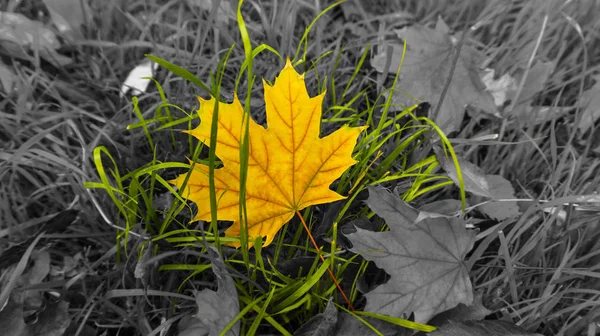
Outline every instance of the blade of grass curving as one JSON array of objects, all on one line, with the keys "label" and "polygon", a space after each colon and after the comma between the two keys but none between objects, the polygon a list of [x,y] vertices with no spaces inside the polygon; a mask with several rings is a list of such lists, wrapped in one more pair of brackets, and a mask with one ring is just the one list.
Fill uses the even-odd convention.
[{"label": "blade of grass curving", "polygon": [[393,88],[396,88],[403,64],[405,58],[407,46],[406,41],[404,41],[403,46],[402,56],[397,70],[392,83],[390,92],[385,102],[381,117],[378,124],[375,132],[377,136],[380,134],[384,127],[384,123],[387,121],[387,117],[391,106],[394,92]]},{"label": "blade of grass curving", "polygon": [[165,68],[170,71],[174,74],[196,85],[204,90],[210,94],[218,100],[219,100],[220,96],[214,94],[214,92],[201,80],[186,69],[176,65],[158,57],[148,54],[144,55],[154,62]]},{"label": "blade of grass curving", "polygon": [[[215,173],[216,153],[218,126],[219,100],[215,99],[211,124],[211,131],[210,135],[208,164],[209,170],[209,199],[211,211],[211,221],[209,231],[214,233],[216,246],[220,255],[222,255],[222,246],[219,240],[219,231],[217,221],[217,198],[215,180]],[[234,46],[231,46],[219,62],[216,73],[217,75],[213,84],[213,89],[215,93],[214,97],[220,97],[220,91],[225,71],[226,65]],[[203,241],[206,245],[206,238],[203,234]]]},{"label": "blade of grass curving", "polygon": [[[125,219],[125,230],[122,232],[117,234],[117,246],[121,246],[120,241],[123,236],[127,242],[129,237],[130,222],[129,218],[131,214],[123,204],[123,203],[114,192],[115,188],[110,184],[106,171],[102,162],[102,154],[106,155],[112,163],[115,168],[112,173],[118,188],[115,189],[124,194],[124,188],[121,182],[122,180],[118,172],[118,171],[116,162],[105,146],[99,146],[93,149],[93,161],[101,181],[102,188],[109,194],[109,196],[121,214]],[[117,252],[117,259],[120,260],[120,250],[118,247]],[[86,187],[91,184],[85,183]]]},{"label": "blade of grass curving", "polygon": [[251,94],[254,81],[253,70],[253,51],[250,37],[243,17],[241,11],[243,0],[240,0],[238,4],[237,13],[238,26],[243,44],[247,65],[247,87],[244,108],[244,114],[242,120],[242,137],[240,145],[240,183],[239,206],[239,213],[240,231],[241,245],[243,258],[247,268],[250,268],[248,246],[247,208],[246,205],[246,186],[249,158],[249,130],[250,118]]},{"label": "blade of grass curving", "polygon": [[[359,282],[359,278],[365,274],[369,265],[369,263],[363,259],[360,263],[360,265],[354,276],[352,283],[350,295],[351,300],[356,300],[359,294],[363,293],[359,293],[358,286]],[[348,259],[348,263],[350,263],[359,256],[355,255]]]},{"label": "blade of grass curving", "polygon": [[251,310],[263,300],[263,296],[262,296],[252,301],[249,301],[248,298],[244,297],[241,299],[246,305],[228,325],[221,331],[219,335],[226,335],[229,330],[234,327],[237,322],[241,319]]},{"label": "blade of grass curving", "polygon": [[373,331],[376,335],[380,336],[384,336],[385,335],[380,332],[373,326],[354,312],[347,309],[342,306],[336,304],[338,307],[347,313],[351,315],[355,318],[357,319],[366,326]]},{"label": "blade of grass curving", "polygon": [[[258,269],[262,274],[265,279],[268,279],[273,278],[267,274],[268,272],[265,267],[264,262],[262,255],[262,237],[256,237],[254,241],[254,247],[256,259],[257,264],[258,264],[255,270]],[[256,280],[255,276],[251,279]]]},{"label": "blade of grass curving", "polygon": [[[159,121],[162,126],[169,123],[173,122],[173,117],[170,108],[173,104],[169,104],[166,96],[162,87],[158,81],[153,78],[147,77],[154,82],[159,93],[161,100],[161,105],[156,108],[155,119]],[[169,132],[171,136],[172,146],[173,144],[173,150],[176,150],[176,143],[175,134],[173,128],[169,128]],[[161,115],[164,108],[166,116]],[[180,109],[179,107],[176,108]]]},{"label": "blade of grass curving", "polygon": [[433,127],[436,132],[440,138],[443,145],[444,152],[446,153],[446,149],[449,151],[456,168],[457,178],[459,181],[459,185],[461,200],[461,206],[463,213],[466,208],[466,193],[465,189],[464,182],[458,159],[452,145],[446,136],[443,132],[431,119],[424,117],[419,117],[418,120],[424,121]]},{"label": "blade of grass curving", "polygon": [[[340,179],[336,191],[340,193],[344,191],[352,179],[366,171],[366,167],[369,161],[369,158],[379,152],[382,146],[389,142],[393,137],[398,135],[404,130],[400,127],[393,131],[385,133],[385,137],[377,142],[377,140],[382,134],[381,130],[391,127],[396,122],[395,118],[384,121],[380,120],[378,127],[361,139],[357,145],[358,153],[355,157],[358,163],[345,172]],[[388,170],[396,160],[396,157],[388,157],[385,165],[379,165],[375,176],[370,180],[377,180],[389,173]],[[406,114],[410,114],[418,105],[414,105],[403,112],[398,118]],[[372,120],[373,109],[368,110],[370,120]],[[403,145],[408,146],[412,141],[406,141]],[[396,150],[394,155],[399,155],[402,151]],[[385,103],[389,103],[389,96]],[[410,139],[415,141],[416,137]]]},{"label": "blade of grass curving", "polygon": [[[403,198],[404,201],[409,202],[420,196],[438,189],[442,189],[442,188],[454,185],[454,182],[450,180],[450,181],[443,182],[430,186],[418,189],[413,194],[412,192],[411,197]],[[442,179],[445,177],[433,177],[429,180],[424,182],[430,182],[438,179]]]},{"label": "blade of grass curving", "polygon": [[381,163],[377,168],[380,174],[385,171],[389,170],[392,165],[397,162],[398,158],[406,149],[410,145],[416,143],[416,141],[428,131],[426,128],[420,130],[415,132],[409,136],[396,147]]},{"label": "blade of grass curving", "polygon": [[273,297],[274,291],[275,293],[276,288],[273,287],[268,296],[254,320],[252,324],[246,334],[249,335],[255,335],[259,326],[260,326],[261,321],[266,317],[270,315],[267,314],[267,309]]},{"label": "blade of grass curving", "polygon": [[[262,308],[259,303],[262,297],[258,300],[250,302],[246,297],[241,296],[240,298],[243,302],[247,304],[248,310],[244,310],[237,315],[240,316],[242,312],[247,313],[251,309],[260,314]],[[266,315],[264,319],[269,323],[283,336],[291,336],[293,335],[289,332],[280,324],[270,316]],[[224,336],[225,329],[219,334]],[[229,329],[230,328],[228,324]]]},{"label": "blade of grass curving", "polygon": [[[251,59],[253,59],[259,54],[263,51],[266,50],[270,51],[274,54],[278,56],[281,60],[283,60],[282,56],[274,49],[270,46],[265,44],[262,44],[253,49]],[[238,87],[241,80],[242,75],[249,65],[248,58],[246,58],[242,64],[236,78],[234,91],[238,93]]]},{"label": "blade of grass curving", "polygon": [[329,269],[330,264],[329,260],[325,260],[321,266],[305,280],[303,282],[299,288],[298,288],[272,309],[273,312],[277,312],[291,305],[296,301],[301,299],[301,297],[308,293],[311,289],[321,278]]},{"label": "blade of grass curving", "polygon": [[[165,116],[150,119],[150,121],[155,122],[159,122],[161,125],[155,128],[155,132],[156,131],[167,129],[172,130],[176,126],[181,124],[186,123],[192,120],[198,119],[197,113],[189,113],[182,108],[174,104],[164,103],[159,106],[165,108],[173,108],[177,109],[188,116],[186,117],[170,121],[169,117]],[[142,123],[138,122],[138,123],[129,124],[126,128],[128,130],[132,130],[137,128],[142,127]]]},{"label": "blade of grass curving", "polygon": [[436,327],[424,324],[418,323],[401,318],[378,314],[369,312],[358,311],[354,312],[354,316],[359,315],[366,316],[378,319],[397,325],[410,329],[419,331],[428,332],[432,332],[438,329]]},{"label": "blade of grass curving", "polygon": [[272,314],[272,316],[278,315],[282,315],[286,313],[294,310],[297,309],[303,305],[307,303],[307,301],[311,300],[311,297],[307,295],[308,296],[304,296],[299,300],[293,304],[284,308],[276,313]]},{"label": "blade of grass curving", "polygon": [[[335,78],[334,74],[336,73],[342,54],[340,51],[335,58],[333,68],[331,71],[330,89],[328,93],[330,97],[332,106],[336,106],[337,104],[337,96],[336,91]],[[325,80],[326,82],[326,77]]]},{"label": "blade of grass curving", "polygon": [[[323,256],[319,247],[311,233],[302,215],[298,211],[297,214],[299,217],[319,257],[324,264],[328,262],[330,264],[334,264],[335,260],[332,256],[331,260],[327,260]],[[327,270],[336,287],[346,302],[353,311],[355,310],[353,304],[349,299],[344,292],[335,276],[330,268],[328,266]],[[332,252],[331,255],[333,256],[336,254]]]},{"label": "blade of grass curving", "polygon": [[293,58],[294,62],[298,57],[300,53],[300,50],[304,44],[304,51],[302,59],[305,60],[308,47],[308,35],[312,28],[321,17],[326,13],[337,6],[344,2],[346,0],[342,0],[335,3],[329,6],[320,12],[312,21],[305,30],[298,44],[298,47]]},{"label": "blade of grass curving", "polygon": [[[366,174],[370,169],[375,162],[384,154],[383,151],[379,151],[376,155],[375,157],[358,176],[355,183],[354,184],[348,192],[348,194],[352,194],[354,190],[358,187],[364,178]],[[332,252],[333,254],[333,249]]]},{"label": "blade of grass curving", "polygon": [[439,165],[437,161],[435,161],[430,164],[426,166],[424,165],[420,166],[425,169],[420,169],[418,173],[413,175],[417,178],[412,182],[410,187],[407,191],[403,193],[402,199],[408,202],[412,201],[416,197],[415,194],[418,193],[422,185],[428,182],[432,175],[433,170]]},{"label": "blade of grass curving", "polygon": [[[364,51],[361,56],[355,68],[342,93],[342,97],[339,99],[343,101],[351,85],[354,81],[366,59],[369,54],[370,48],[370,44],[367,44]],[[353,100],[355,99],[354,97]]]},{"label": "blade of grass curving", "polygon": [[211,268],[211,265],[200,265],[178,264],[164,264],[164,265],[159,266],[158,271],[193,271],[198,273],[202,273],[202,272]]}]

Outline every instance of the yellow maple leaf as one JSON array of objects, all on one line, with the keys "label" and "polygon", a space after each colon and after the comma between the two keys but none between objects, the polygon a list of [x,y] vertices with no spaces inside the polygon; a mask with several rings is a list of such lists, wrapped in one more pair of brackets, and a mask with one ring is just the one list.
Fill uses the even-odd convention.
[{"label": "yellow maple leaf", "polygon": [[[269,245],[280,228],[292,218],[297,211],[312,205],[336,201],[346,198],[329,189],[330,184],[356,162],[351,156],[359,134],[365,127],[352,127],[344,126],[326,137],[320,139],[321,107],[325,93],[311,98],[306,90],[304,76],[295,71],[288,58],[285,66],[276,79],[274,85],[270,86],[263,80],[268,125],[266,129],[251,120],[249,126],[249,158],[246,188],[246,198],[248,233],[251,242],[256,237],[266,237],[264,245]],[[214,170],[217,199],[217,220],[233,221],[233,225],[225,231],[227,237],[236,237],[240,236],[239,212],[240,168],[239,151],[242,134],[243,109],[236,95],[232,104],[219,103],[216,155],[223,162],[223,167]],[[181,196],[196,203],[199,211],[193,220],[211,221],[209,190],[208,165],[196,164]],[[215,100],[198,98],[200,102],[198,113],[201,121],[198,127],[188,132],[209,146]],[[187,174],[183,174],[170,182],[181,188]]]}]

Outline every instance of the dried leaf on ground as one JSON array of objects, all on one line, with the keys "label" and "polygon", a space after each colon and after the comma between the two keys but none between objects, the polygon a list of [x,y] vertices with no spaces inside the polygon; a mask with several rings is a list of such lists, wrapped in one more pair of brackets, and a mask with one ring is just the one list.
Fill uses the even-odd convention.
[{"label": "dried leaf on ground", "polygon": [[386,283],[377,287],[366,295],[367,300],[366,311],[398,317],[414,312],[416,322],[426,322],[435,315],[452,308],[460,303],[471,304],[473,297],[472,289],[466,268],[463,262],[468,251],[473,247],[475,232],[466,230],[464,220],[456,218],[426,218],[415,224],[419,212],[392,194],[381,188],[370,187],[367,204],[374,212],[385,220],[391,232],[373,232],[357,228],[357,232],[346,235],[353,245],[350,250],[373,262],[388,273],[391,277]]},{"label": "dried leaf on ground", "polygon": [[[459,157],[459,162],[464,184],[465,190],[477,196],[493,200],[481,206],[478,208],[490,217],[498,220],[502,220],[520,214],[518,205],[516,201],[494,201],[494,200],[515,199],[515,193],[511,183],[499,175],[487,175],[476,165]],[[436,150],[436,156],[441,165],[448,175],[458,187],[460,185],[455,164],[440,150]]]},{"label": "dried leaf on ground", "polygon": [[0,306],[1,310],[0,311],[0,330],[5,331],[5,336],[24,336],[28,334],[27,326],[24,321],[23,316],[23,311],[22,302],[23,304],[22,292],[18,291],[14,291],[4,306]]},{"label": "dried leaf on ground", "polygon": [[[238,296],[234,281],[225,268],[222,260],[215,247],[209,247],[211,255],[215,258],[212,263],[212,269],[217,279],[218,288],[216,292],[209,289],[205,289],[196,293],[196,301],[198,308],[194,321],[181,330],[178,336],[218,336],[221,332],[238,314],[240,309]],[[240,331],[240,322],[239,321],[224,335],[239,335]]]},{"label": "dried leaf on ground", "polygon": [[[21,287],[39,284],[46,278],[50,271],[50,253],[46,250],[40,250],[32,254],[33,265],[27,272],[23,274],[20,283]],[[26,306],[41,307],[43,302],[43,293],[36,291],[25,291],[24,295],[24,299]]]},{"label": "dried leaf on ground", "polygon": [[[550,61],[546,62],[542,61],[538,61],[527,71],[523,68],[519,68],[510,74],[506,73],[497,79],[495,79],[495,73],[494,69],[485,69],[482,74],[482,80],[485,85],[487,90],[493,95],[496,106],[501,107],[505,107],[516,98],[518,101],[514,103],[512,111],[506,111],[524,120],[532,120],[536,125],[552,119],[551,113],[558,115],[566,114],[560,107],[537,106],[533,105],[536,95],[543,90],[546,82],[556,67],[555,62]],[[527,75],[521,91],[519,93],[519,86],[525,75]]]},{"label": "dried leaf on ground", "polygon": [[335,335],[336,324],[338,319],[338,313],[336,309],[332,299],[330,299],[324,312],[314,316],[307,322],[298,329],[294,334],[294,336],[326,336]]},{"label": "dried leaf on ground", "polygon": [[[249,128],[249,146],[246,199],[248,234],[252,243],[256,237],[266,237],[264,245],[269,245],[280,228],[292,218],[296,212],[309,206],[336,201],[346,198],[328,188],[345,170],[357,162],[351,156],[359,134],[365,127],[354,127],[344,126],[324,138],[320,138],[321,108],[324,94],[310,98],[305,86],[304,76],[296,72],[288,60],[272,87],[263,81],[268,129],[264,128],[250,119]],[[235,237],[240,236],[239,211],[240,150],[243,109],[236,95],[232,104],[219,103],[218,128],[216,154],[223,163],[223,167],[215,170],[215,182],[218,201],[217,215],[219,220],[233,221],[233,225],[226,230],[226,236]],[[198,212],[194,220],[211,220],[208,166],[196,163],[187,184],[181,195],[198,204]],[[200,108],[198,112],[201,122],[197,128],[188,132],[205,144],[209,145],[215,99],[206,100],[200,99]],[[171,182],[181,189],[187,174],[183,174]]]},{"label": "dried leaf on ground", "polygon": [[18,78],[11,68],[10,68],[1,61],[0,62],[0,88],[8,95],[12,94],[14,88]]},{"label": "dried leaf on ground", "polygon": [[482,320],[493,312],[483,306],[482,300],[481,296],[476,295],[473,302],[469,305],[461,304],[449,310],[436,315],[433,319],[428,322],[429,325],[439,327],[451,321],[457,322],[466,321],[475,321]]},{"label": "dried leaf on ground", "polygon": [[16,13],[0,12],[0,42],[11,42],[23,47],[29,47],[35,44],[42,48],[56,49],[60,47],[60,43],[54,32],[47,28],[42,23],[31,20],[22,14]]},{"label": "dried leaf on ground", "polygon": [[68,304],[65,300],[60,300],[54,303],[48,303],[37,315],[35,322],[29,325],[24,323],[23,308],[23,293],[17,289],[11,296],[7,304],[0,312],[0,328],[3,332],[2,335],[7,336],[62,336],[70,323],[70,319],[68,313]]},{"label": "dried leaf on ground", "polygon": [[38,319],[35,324],[30,326],[30,336],[63,336],[65,331],[69,327],[70,321],[68,310],[68,302],[61,300],[54,303],[49,303],[45,308],[45,309],[38,314]]},{"label": "dried leaf on ground", "polygon": [[427,335],[436,336],[543,336],[540,334],[530,333],[517,326],[504,321],[494,320],[484,320],[482,321],[472,321],[458,322],[452,321],[433,332]]},{"label": "dried leaf on ground", "polygon": [[86,0],[42,0],[48,10],[52,20],[57,29],[65,36],[73,40],[83,39],[83,34],[82,27],[87,22],[91,22],[93,18],[92,11]]},{"label": "dried leaf on ground", "polygon": [[436,213],[448,216],[453,216],[458,214],[462,212],[462,203],[460,200],[452,199],[444,199],[446,200],[441,200],[422,205],[418,210],[421,212],[425,212]]},{"label": "dried leaf on ground", "polygon": [[[458,158],[459,163],[465,188],[465,190],[476,195],[488,198],[493,198],[490,186],[483,171],[479,167],[472,163],[461,158]],[[438,161],[451,179],[452,179],[458,187],[459,181],[457,171],[453,161],[441,150],[436,150],[436,156]]]},{"label": "dried leaf on ground", "polygon": [[24,50],[33,49],[38,51],[41,57],[56,66],[65,66],[72,62],[70,58],[60,55],[55,51],[61,46],[60,42],[52,30],[45,27],[42,23],[32,20],[21,14],[16,13],[0,12],[0,44],[3,50],[11,56],[28,60],[31,58]]},{"label": "dried leaf on ground", "polygon": [[[479,210],[483,212],[491,218],[498,220],[503,220],[516,215],[520,214],[519,206],[516,201],[490,201],[480,206]],[[515,192],[511,183],[499,175],[485,175],[492,192],[493,199],[515,199]]]},{"label": "dried leaf on ground", "polygon": [[486,90],[491,93],[494,99],[494,102],[497,107],[502,107],[506,102],[510,100],[510,94],[517,90],[518,84],[515,78],[510,75],[506,73],[497,79],[495,79],[495,70],[488,68],[483,71],[483,75],[481,77],[483,83],[486,87]]},{"label": "dried leaf on ground", "polygon": [[[440,18],[434,29],[418,25],[395,31],[398,37],[406,41],[407,48],[399,79],[393,99],[393,103],[405,106],[411,106],[418,103],[423,99],[435,104],[430,111],[434,111],[448,79],[456,51],[456,47],[447,32],[448,28]],[[438,114],[433,120],[446,134],[458,130],[462,122],[466,105],[473,105],[490,114],[498,114],[492,95],[486,91],[484,85],[478,75],[471,75],[478,72],[478,51],[464,44],[452,75],[452,80]],[[387,55],[383,53],[376,55],[372,61],[373,67],[380,72],[387,70],[394,74],[402,59],[403,45],[392,45],[391,65],[388,69],[384,69]]]},{"label": "dried leaf on ground", "polygon": [[579,105],[582,109],[582,113],[580,121],[578,125],[578,129],[583,133],[587,132],[600,118],[600,75],[598,75],[594,78],[596,82],[594,86],[584,92],[581,96],[579,100]]}]

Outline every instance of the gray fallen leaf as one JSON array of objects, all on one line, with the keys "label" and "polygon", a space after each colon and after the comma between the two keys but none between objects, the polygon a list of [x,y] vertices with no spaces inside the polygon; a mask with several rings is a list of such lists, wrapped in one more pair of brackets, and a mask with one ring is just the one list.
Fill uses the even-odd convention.
[{"label": "gray fallen leaf", "polygon": [[[218,289],[216,292],[209,289],[205,289],[196,293],[196,302],[198,307],[198,311],[195,315],[196,320],[181,331],[178,336],[218,336],[225,327],[236,317],[239,312],[239,304],[237,292],[234,281],[223,266],[223,261],[214,247],[210,247],[210,252],[215,258],[212,264],[212,269],[217,279]],[[224,335],[239,335],[240,329],[240,323],[239,321]]]},{"label": "gray fallen leaf", "polygon": [[23,47],[30,47],[35,45],[41,48],[45,48],[56,49],[60,47],[60,43],[54,32],[47,28],[41,23],[30,19],[21,14],[17,13],[0,12],[0,42],[11,42]]},{"label": "gray fallen leaf", "polygon": [[[464,185],[466,191],[475,195],[474,202],[479,203],[487,200],[491,200],[479,207],[480,210],[490,217],[497,220],[502,220],[519,214],[520,212],[516,201],[507,201],[507,199],[515,199],[515,192],[510,182],[499,175],[486,175],[477,165],[458,157],[459,164],[463,179]],[[456,186],[460,185],[456,168],[453,161],[441,150],[435,149],[436,156],[442,167],[454,182]]]},{"label": "gray fallen leaf", "polygon": [[[458,160],[459,163],[465,190],[476,195],[488,198],[494,198],[491,192],[489,183],[485,177],[485,173],[476,165],[459,157]],[[460,184],[456,167],[452,159],[441,150],[435,149],[436,155],[438,161],[451,179],[452,179],[458,187]]]},{"label": "gray fallen leaf", "polygon": [[10,68],[0,61],[0,86],[6,94],[12,94],[16,82],[18,78],[11,68]]},{"label": "gray fallen leaf", "polygon": [[16,13],[0,12],[0,44],[7,53],[14,57],[30,60],[31,56],[25,50],[37,50],[42,58],[51,63],[57,67],[68,65],[73,61],[69,58],[60,54],[55,50],[61,47],[60,42],[52,30],[45,27],[42,23],[31,20],[23,15]]},{"label": "gray fallen leaf", "polygon": [[580,121],[578,125],[578,128],[582,134],[586,132],[600,119],[600,74],[594,77],[596,82],[594,86],[584,92],[581,96],[579,100],[579,105],[582,109],[582,113]]},{"label": "gray fallen leaf", "polygon": [[338,313],[332,299],[330,299],[324,312],[312,317],[312,318],[298,329],[294,334],[294,336],[327,336],[334,335],[335,333],[336,324],[338,319]]},{"label": "gray fallen leaf", "polygon": [[399,317],[414,313],[415,322],[424,323],[440,312],[450,309],[461,303],[470,304],[473,299],[472,286],[463,260],[474,244],[475,232],[466,230],[464,220],[457,218],[426,218],[416,223],[419,212],[395,196],[381,188],[369,187],[369,197],[366,203],[378,216],[382,217],[390,228],[390,232],[374,232],[356,228],[357,232],[345,234],[353,246],[349,250],[362,256],[366,259],[372,261],[390,275],[390,279],[366,294],[367,304],[364,311]]},{"label": "gray fallen leaf", "polygon": [[520,213],[519,207],[516,201],[507,201],[507,199],[515,199],[515,192],[511,183],[499,175],[486,175],[486,179],[490,187],[493,200],[481,205],[478,209],[491,218],[501,221],[516,215]]},{"label": "gray fallen leaf", "polygon": [[493,312],[483,306],[481,295],[475,295],[472,304],[466,305],[462,303],[455,307],[439,314],[427,323],[427,324],[439,327],[451,321],[457,322],[466,321],[475,321],[482,320]]},{"label": "gray fallen leaf", "polygon": [[82,26],[87,22],[91,22],[93,18],[93,13],[86,0],[43,0],[44,4],[47,8],[54,24],[63,35],[71,40],[78,40],[83,38]]},{"label": "gray fallen leaf", "polygon": [[[432,104],[429,117],[447,134],[459,130],[464,117],[465,109],[468,105],[477,107],[484,112],[497,115],[497,110],[492,95],[486,91],[478,72],[481,57],[476,49],[466,44],[462,47],[451,78],[447,91],[445,90],[457,49],[448,33],[448,27],[440,18],[433,29],[424,26],[416,25],[395,31],[399,38],[406,42],[407,48],[400,72],[400,78],[395,88],[393,103],[401,106],[408,107],[426,100]],[[395,43],[390,46],[391,54],[380,53],[372,59],[371,64],[379,72],[395,74],[401,63],[403,56],[403,44]],[[436,106],[444,92],[446,92],[441,106]],[[389,55],[391,59],[389,67],[385,67]],[[439,110],[438,115],[432,115],[435,110]]]}]

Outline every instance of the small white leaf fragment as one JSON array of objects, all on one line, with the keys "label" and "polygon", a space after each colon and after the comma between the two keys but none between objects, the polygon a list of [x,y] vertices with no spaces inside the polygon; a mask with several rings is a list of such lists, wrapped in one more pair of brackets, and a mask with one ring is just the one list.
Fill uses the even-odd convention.
[{"label": "small white leaf fragment", "polygon": [[510,99],[509,96],[511,91],[517,90],[517,84],[515,79],[508,74],[504,74],[503,76],[498,79],[494,79],[495,73],[494,69],[487,68],[484,70],[485,74],[481,78],[483,83],[486,87],[486,91],[490,92],[493,96],[495,105],[499,107],[503,106],[506,101]]},{"label": "small white leaf fragment", "polygon": [[151,60],[144,60],[129,73],[121,88],[121,98],[131,91],[131,95],[138,96],[144,92],[145,92],[154,74],[158,67],[158,64],[150,61]]},{"label": "small white leaf fragment", "polygon": [[567,217],[567,212],[564,210],[557,207],[551,207],[549,208],[543,208],[542,210],[546,213],[556,216],[556,217],[561,224],[562,224],[566,221]]}]

